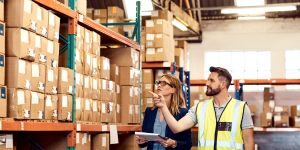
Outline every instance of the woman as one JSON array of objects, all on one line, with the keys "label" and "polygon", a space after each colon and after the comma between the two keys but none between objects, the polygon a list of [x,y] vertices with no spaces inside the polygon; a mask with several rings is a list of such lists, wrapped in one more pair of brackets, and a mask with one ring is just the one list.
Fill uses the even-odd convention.
[{"label": "woman", "polygon": [[[173,150],[189,150],[191,147],[191,131],[189,130],[176,134],[173,133],[168,126],[162,114],[157,107],[153,106],[152,108],[148,107],[145,111],[144,119],[142,129],[143,132],[154,133],[160,134],[160,135],[168,138],[167,140],[163,140],[159,142],[147,141],[141,137],[136,136],[136,140],[140,147],[142,148],[147,146],[147,150],[164,150],[164,149],[168,150],[172,149]],[[151,92],[154,98],[158,96],[158,93],[164,97],[168,107],[170,111],[177,120],[179,120],[189,111],[186,107],[185,101],[183,97],[181,85],[180,81],[176,77],[166,74],[161,77],[159,81],[156,81],[157,89],[157,94]]]}]

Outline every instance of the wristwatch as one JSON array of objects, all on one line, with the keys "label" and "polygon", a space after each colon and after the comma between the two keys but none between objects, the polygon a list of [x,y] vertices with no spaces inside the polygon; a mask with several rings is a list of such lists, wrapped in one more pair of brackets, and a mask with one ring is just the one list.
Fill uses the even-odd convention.
[{"label": "wristwatch", "polygon": [[177,142],[178,141],[174,140],[175,142],[176,143],[172,145],[172,148],[176,148],[177,146]]}]

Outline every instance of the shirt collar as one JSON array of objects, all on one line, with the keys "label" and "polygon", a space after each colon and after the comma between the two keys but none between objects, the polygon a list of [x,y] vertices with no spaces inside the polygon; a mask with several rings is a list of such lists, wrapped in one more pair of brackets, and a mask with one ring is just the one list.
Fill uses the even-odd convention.
[{"label": "shirt collar", "polygon": [[228,103],[231,99],[233,97],[229,96],[227,102],[223,104],[219,107],[218,107],[217,103],[216,105],[214,101],[213,100],[214,107],[217,108],[224,108]]}]

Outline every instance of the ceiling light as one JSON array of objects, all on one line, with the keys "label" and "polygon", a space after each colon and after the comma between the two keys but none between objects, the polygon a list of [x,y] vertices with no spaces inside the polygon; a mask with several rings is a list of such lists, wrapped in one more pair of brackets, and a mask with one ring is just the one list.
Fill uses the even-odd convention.
[{"label": "ceiling light", "polygon": [[232,8],[222,9],[221,12],[223,14],[230,14],[247,15],[261,15],[266,13],[267,12],[271,12],[288,11],[292,11],[297,10],[296,6],[268,6],[266,7],[257,7],[247,8],[249,7],[241,8]]},{"label": "ceiling light", "polygon": [[267,18],[264,16],[241,16],[237,18],[239,19],[237,20],[262,20]]},{"label": "ceiling light", "polygon": [[187,26],[183,24],[183,23],[178,20],[174,18],[172,21],[172,23],[174,26],[182,31],[188,31],[188,30]]}]

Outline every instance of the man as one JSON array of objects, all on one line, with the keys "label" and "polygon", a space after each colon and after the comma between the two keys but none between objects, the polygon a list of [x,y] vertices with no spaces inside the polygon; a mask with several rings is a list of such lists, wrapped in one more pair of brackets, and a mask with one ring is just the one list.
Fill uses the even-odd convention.
[{"label": "man", "polygon": [[181,132],[191,128],[198,123],[198,150],[226,150],[239,149],[254,150],[253,124],[250,111],[245,102],[233,98],[227,93],[232,79],[231,74],[226,69],[219,67],[210,67],[209,70],[211,73],[206,84],[207,88],[206,95],[214,97],[210,100],[200,102],[195,106],[191,108],[187,114],[183,118],[178,121],[176,121],[169,111],[167,107],[163,96],[154,94],[154,103],[162,112],[171,130],[175,133]]}]

